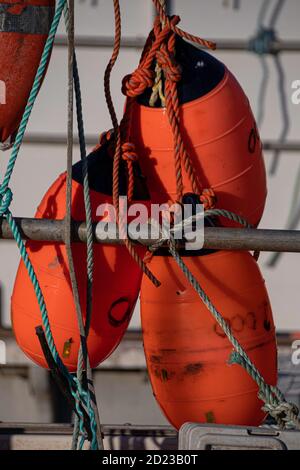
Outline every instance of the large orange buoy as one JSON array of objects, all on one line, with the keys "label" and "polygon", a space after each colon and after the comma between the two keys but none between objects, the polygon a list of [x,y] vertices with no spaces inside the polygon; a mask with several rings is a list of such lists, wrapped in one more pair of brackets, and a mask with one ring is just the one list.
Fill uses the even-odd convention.
[{"label": "large orange buoy", "polygon": [[[266,177],[261,142],[249,102],[241,87],[230,71],[220,62],[205,52],[178,38],[176,44],[177,61],[181,66],[183,79],[177,84],[180,103],[181,130],[186,147],[203,188],[212,188],[217,196],[216,207],[232,211],[246,218],[251,224],[258,225],[264,209],[266,194]],[[143,172],[147,178],[152,201],[161,203],[176,199],[176,178],[174,164],[174,142],[171,128],[166,110],[160,107],[149,107],[150,88],[144,93],[135,100],[132,121],[131,137],[140,155],[142,155],[141,164]],[[193,192],[189,179],[183,169],[184,193]],[[232,225],[233,222],[222,220],[223,225]]]},{"label": "large orange buoy", "polygon": [[18,127],[28,99],[51,24],[55,6],[55,0],[6,0],[0,0],[0,86],[1,90],[0,111],[0,144],[9,143]]},{"label": "large orange buoy", "polygon": [[[166,417],[178,429],[184,422],[208,422],[238,425],[259,425],[265,416],[260,407],[264,404],[257,398],[258,386],[240,365],[228,365],[229,355],[233,349],[230,342],[180,270],[173,258],[169,256],[154,256],[149,267],[162,283],[161,287],[155,288],[144,275],[141,290],[141,310],[143,337],[146,359],[154,395]],[[277,357],[275,333],[271,308],[265,285],[257,264],[253,257],[247,252],[229,252],[219,251],[201,256],[183,257],[185,262],[215,306],[231,326],[232,331],[268,384],[275,385],[277,380]]]},{"label": "large orange buoy", "polygon": [[[91,366],[95,367],[111,353],[119,343],[129,323],[139,292],[141,280],[141,271],[124,246],[94,244],[94,253],[93,313],[88,341],[88,347]],[[76,370],[79,344],[79,336],[65,245],[61,243],[45,243],[29,240],[26,244],[28,253],[42,290],[47,308],[52,332],[57,349],[63,361],[70,371]],[[26,355],[39,365],[47,367],[35,330],[37,326],[42,324],[40,311],[32,285],[24,265],[21,260],[16,278],[11,302],[12,323],[17,342]],[[94,221],[104,219],[95,215],[99,204],[112,202],[111,191],[112,160],[103,146],[92,153],[88,158],[92,213]],[[38,208],[36,217],[40,218],[61,219],[65,218],[66,175],[62,174],[49,189]],[[81,243],[73,243],[72,249],[82,311],[85,317],[86,305],[86,246]],[[82,171],[81,162],[73,166],[72,203],[72,219],[79,221],[85,220],[85,212],[83,198]],[[148,197],[147,191],[142,190],[144,183],[141,175],[135,174],[136,188],[135,199],[144,199]],[[126,178],[125,171],[121,171],[120,186],[120,194],[126,194]],[[143,255],[143,247],[138,254]],[[121,169],[125,162],[121,161]]]}]

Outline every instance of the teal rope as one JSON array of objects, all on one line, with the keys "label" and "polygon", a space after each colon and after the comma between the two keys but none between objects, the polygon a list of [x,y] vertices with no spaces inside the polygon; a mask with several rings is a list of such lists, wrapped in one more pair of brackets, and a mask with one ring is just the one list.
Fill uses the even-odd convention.
[{"label": "teal rope", "polygon": [[[257,384],[259,389],[258,396],[265,403],[262,409],[274,417],[281,427],[295,427],[300,429],[300,421],[298,417],[299,411],[295,404],[286,402],[285,398],[281,391],[276,387],[268,385],[258,370],[233,334],[229,325],[212,303],[198,281],[193,275],[177,252],[174,237],[170,234],[165,232],[164,226],[162,226],[162,236],[160,240],[150,247],[150,251],[156,251],[168,238],[169,242],[169,250],[174,259],[183,273],[224,332],[234,349],[229,359],[229,364],[240,364]],[[230,211],[222,209],[211,209],[204,212],[204,217],[217,216],[221,216],[238,223],[247,228],[252,226],[244,218]],[[191,217],[193,220],[196,216]],[[187,218],[186,222],[190,221]]]},{"label": "teal rope", "polygon": [[30,94],[16,137],[6,171],[1,188],[4,193],[8,186],[23,139],[28,122],[36,99],[43,79],[50,55],[60,20],[66,1],[67,0],[59,0],[58,3],[45,45],[42,57],[38,68]]},{"label": "teal rope", "polygon": [[223,209],[209,209],[204,212],[204,215],[206,218],[212,216],[220,216],[237,223],[246,228],[253,228],[253,225],[252,225],[244,218],[233,212]]},{"label": "teal rope", "polygon": [[190,271],[176,250],[175,240],[171,238],[169,245],[169,251],[181,270],[204,304],[218,323],[233,346],[235,351],[231,355],[229,359],[230,364],[235,363],[241,365],[257,384],[259,389],[259,398],[266,403],[263,409],[276,419],[280,426],[293,426],[300,429],[300,422],[298,416],[299,411],[295,404],[286,402],[284,396],[280,390],[276,387],[268,385],[256,367],[233,334],[229,325],[215,307],[197,280]]},{"label": "teal rope", "polygon": [[89,403],[89,398],[86,392],[82,390],[81,386],[75,378],[73,378],[61,360],[55,345],[52,334],[47,311],[43,295],[33,267],[31,263],[19,230],[17,225],[10,211],[8,209],[5,215],[17,244],[23,261],[27,270],[35,292],[40,310],[43,324],[48,345],[52,355],[55,361],[64,375],[68,380],[70,390],[76,402],[76,408],[78,413],[83,419],[83,415],[79,406],[79,401],[81,401],[84,407],[88,409]]},{"label": "teal rope", "polygon": [[12,200],[12,193],[9,187],[8,187],[14,167],[29,119],[31,113],[33,108],[48,61],[52,48],[58,26],[66,0],[60,0],[54,16],[39,67],[38,68],[32,89],[21,121],[3,181],[0,187],[0,216],[4,216],[9,222],[12,232],[20,251],[21,256],[31,279],[37,298],[42,317],[48,344],[55,361],[59,363],[59,356],[54,343],[48,318],[47,310],[41,289],[27,253],[18,228],[9,209],[10,204]]},{"label": "teal rope", "polygon": [[[45,72],[53,45],[58,26],[67,0],[59,0],[40,62],[29,97],[16,137],[12,151],[2,183],[0,187],[0,217],[5,217],[9,223],[10,227],[19,249],[21,257],[27,270],[35,292],[40,310],[46,338],[49,348],[54,359],[63,374],[67,378],[71,393],[75,400],[76,405],[76,409],[80,417],[81,425],[81,430],[83,433],[83,414],[80,408],[80,404],[87,410],[90,416],[94,413],[91,410],[89,393],[83,390],[81,385],[78,380],[71,375],[63,363],[56,348],[53,337],[43,294],[33,267],[31,263],[19,230],[17,225],[9,209],[13,196],[12,192],[9,187],[9,184],[18,155],[20,150],[27,125]],[[95,425],[91,422],[92,430],[95,430]]]}]

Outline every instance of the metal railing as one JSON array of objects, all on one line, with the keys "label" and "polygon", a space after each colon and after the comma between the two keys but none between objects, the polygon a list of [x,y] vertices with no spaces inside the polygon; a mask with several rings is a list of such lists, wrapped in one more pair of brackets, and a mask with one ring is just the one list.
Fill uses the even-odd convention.
[{"label": "metal railing", "polygon": [[[76,48],[112,48],[114,43],[114,36],[106,36],[78,35],[75,39],[75,44]],[[214,39],[214,42],[216,42],[218,51],[242,52],[253,52],[253,48],[252,41],[248,39],[244,40]],[[291,53],[300,52],[300,41],[294,40],[276,40],[270,43],[269,50],[270,53],[288,52]],[[146,38],[142,36],[137,36],[133,37],[127,37],[122,39],[121,47],[128,49],[139,49],[143,48],[146,41]],[[58,35],[55,41],[55,45],[58,47],[67,47],[67,38],[63,35]]]},{"label": "metal railing", "polygon": [[[253,250],[275,252],[300,252],[300,231],[296,230],[247,229],[241,228],[231,228],[207,227],[204,231],[204,244],[203,248],[207,249],[226,250]],[[24,239],[34,240],[44,242],[57,242],[64,243],[64,220],[41,219],[25,218],[15,218],[16,222]],[[86,242],[86,224],[83,222],[72,222],[72,240],[75,242]],[[104,240],[99,237],[97,233],[97,224],[93,223],[94,241],[101,244],[123,244],[123,240],[118,238],[114,239],[108,237]],[[5,219],[0,219],[0,239],[14,239],[8,223]],[[146,246],[152,245],[155,240],[146,239],[135,240]]]}]

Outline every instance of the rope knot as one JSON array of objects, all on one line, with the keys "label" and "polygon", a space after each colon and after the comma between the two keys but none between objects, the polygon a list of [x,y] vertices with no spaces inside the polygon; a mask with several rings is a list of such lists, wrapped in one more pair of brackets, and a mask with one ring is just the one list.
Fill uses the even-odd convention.
[{"label": "rope knot", "polygon": [[174,55],[169,52],[166,48],[167,47],[162,47],[161,49],[156,52],[156,56],[158,65],[161,67],[164,72],[166,79],[172,82],[179,82],[181,79],[182,74],[182,70],[179,64],[177,63],[176,63]]},{"label": "rope knot", "polygon": [[6,188],[3,192],[3,189],[0,188],[0,217],[1,217],[6,214],[9,208],[13,198],[12,190],[11,192],[10,188]]},{"label": "rope knot", "polygon": [[177,15],[170,16],[168,15],[164,15],[164,24],[162,24],[161,20],[160,15],[157,15],[154,22],[153,32],[156,39],[160,41],[162,43],[171,31],[173,34],[173,30],[176,25],[180,22],[180,17]]},{"label": "rope knot", "polygon": [[209,210],[214,208],[217,201],[216,195],[215,194],[212,188],[208,188],[203,190],[201,195],[200,197],[200,201],[204,206],[204,210]]},{"label": "rope knot", "polygon": [[[275,403],[271,403],[270,401],[265,403],[262,409],[270,415],[283,427],[287,424],[294,425],[298,420],[299,409],[295,404],[284,401],[278,402],[276,399]],[[265,398],[263,393],[259,393],[259,398],[264,400]]]},{"label": "rope knot", "polygon": [[102,132],[99,137],[99,146],[103,146],[106,143],[110,141],[114,133],[114,131],[115,130],[111,129],[110,130]]},{"label": "rope knot", "polygon": [[133,143],[129,142],[125,142],[122,146],[122,157],[125,161],[134,162],[138,160],[138,154],[136,153],[135,146]]},{"label": "rope knot", "polygon": [[127,96],[133,98],[138,96],[144,92],[147,88],[152,87],[154,83],[155,75],[154,71],[149,69],[140,67],[136,69],[133,73],[125,76],[122,82],[122,93]]}]

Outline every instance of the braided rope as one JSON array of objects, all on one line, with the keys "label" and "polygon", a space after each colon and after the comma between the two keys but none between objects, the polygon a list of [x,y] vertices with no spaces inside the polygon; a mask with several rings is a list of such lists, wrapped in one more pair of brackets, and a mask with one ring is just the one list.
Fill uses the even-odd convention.
[{"label": "braided rope", "polygon": [[234,350],[229,359],[229,364],[237,364],[241,365],[257,384],[259,389],[258,396],[261,400],[265,402],[263,409],[276,419],[278,423],[281,427],[286,426],[292,426],[300,430],[299,409],[292,403],[286,402],[284,396],[280,390],[276,387],[268,385],[237,339],[234,336],[229,325],[215,307],[205,292],[200,285],[198,281],[193,275],[177,252],[175,245],[175,240],[171,237],[169,245],[169,251],[182,272],[185,276],[200,298],[209,311],[213,316],[233,346]]},{"label": "braided rope", "polygon": [[18,227],[10,211],[8,210],[5,215],[20,252],[20,254],[28,273],[34,289],[41,314],[42,321],[44,328],[45,334],[50,351],[57,365],[68,381],[72,395],[76,402],[76,408],[79,415],[83,417],[82,412],[79,406],[79,402],[81,402],[85,408],[87,407],[88,397],[86,392],[82,388],[75,378],[74,379],[63,363],[59,355],[55,345],[52,333],[45,301],[35,272],[28,255],[25,245],[23,241]]},{"label": "braided rope", "polygon": [[[82,164],[83,182],[84,200],[86,216],[87,246],[87,256],[86,260],[87,266],[87,303],[86,310],[85,333],[87,339],[90,327],[92,312],[92,294],[93,282],[94,260],[94,253],[93,230],[90,195],[90,191],[88,177],[88,171],[83,120],[79,77],[76,57],[74,54],[74,77],[77,117],[78,131]],[[99,419],[92,377],[89,377],[89,386],[92,386],[92,391],[89,390],[88,411],[91,421],[91,428],[93,435],[93,440],[90,447],[94,450],[103,448]],[[83,368],[87,361],[87,357],[84,357],[82,344],[79,351],[77,377],[82,384],[83,374]],[[77,415],[75,418],[73,440],[73,444],[78,441],[78,437],[76,438],[78,430],[79,421]],[[92,408],[91,401],[96,405]],[[91,397],[91,392],[93,395],[93,400]],[[92,375],[90,370],[89,375]]]},{"label": "braided rope", "polygon": [[12,151],[3,180],[1,187],[2,191],[6,189],[9,183],[14,167],[23,139],[28,122],[36,99],[42,82],[54,41],[58,26],[66,0],[59,0],[57,6],[45,45],[42,57],[37,71],[27,104],[24,111],[22,120],[19,127],[13,147]]},{"label": "braided rope", "polygon": [[164,9],[160,2],[160,0],[153,0],[153,2],[158,13],[163,22],[176,34],[181,37],[191,42],[193,42],[204,47],[212,50],[216,49],[216,45],[214,42],[200,38],[184,31],[176,26],[175,24],[172,24],[169,18],[165,13]]},{"label": "braided rope", "polygon": [[[86,368],[88,381],[87,390],[86,390],[88,398],[87,405],[87,410],[89,417],[92,436],[90,447],[91,450],[103,449],[103,444],[100,429],[100,421],[96,404],[92,373],[88,356],[87,339],[91,320],[92,308],[93,255],[93,235],[90,233],[92,229],[92,220],[89,190],[88,173],[81,97],[80,83],[76,56],[74,46],[74,1],[69,1],[69,7],[65,4],[64,14],[66,30],[68,34],[69,42],[69,120],[67,174],[66,223],[66,247],[68,256],[69,268],[80,336],[80,345],[77,364],[77,379],[83,388],[83,369]],[[71,218],[72,186],[72,164],[73,118],[73,83],[75,89],[77,122],[82,164],[84,200],[86,218],[86,224],[89,231],[87,234],[87,294],[86,323],[84,325],[73,258],[71,240]],[[82,418],[76,415],[75,419],[72,443],[72,449],[77,449],[79,434],[81,434],[80,449],[86,439]]]},{"label": "braided rope", "polygon": [[[181,234],[184,227],[185,231],[188,227],[192,227],[193,224],[203,218],[207,218],[211,217],[220,216],[232,221],[246,228],[254,228],[245,218],[230,211],[223,209],[208,209],[203,212],[193,215],[182,221],[182,223],[175,225],[171,228],[171,234],[175,239],[177,231]],[[165,243],[169,240],[169,234],[164,228],[161,232],[161,237],[148,247],[148,251],[154,252],[157,250]],[[158,222],[154,220],[149,221],[155,226],[159,226]]]},{"label": "braided rope", "polygon": [[[53,337],[43,294],[33,267],[27,252],[18,227],[9,209],[10,204],[12,200],[12,193],[9,187],[9,184],[19,152],[30,116],[42,82],[52,48],[54,40],[61,17],[66,4],[66,0],[58,0],[55,12],[40,62],[22,119],[16,137],[0,190],[0,217],[4,216],[7,220],[17,244],[19,251],[33,286],[41,314],[42,321],[48,346],[55,362],[63,375],[67,379],[70,391],[75,401],[76,411],[80,418],[82,434],[83,432],[83,414],[81,410],[81,406],[85,409],[89,409],[90,403],[90,397],[82,388],[80,383],[69,372],[63,363],[56,348]],[[93,429],[93,422],[91,426]]]},{"label": "braided rope", "polygon": [[[165,104],[165,97],[163,91],[162,75],[162,70],[158,63],[156,61],[155,72],[155,80],[154,84],[152,88],[152,92],[151,96],[149,100],[149,105],[153,107],[154,107],[159,97],[162,105],[164,108]],[[164,12],[166,12],[166,0],[159,0]],[[162,28],[165,25],[163,20],[161,18]]]},{"label": "braided rope", "polygon": [[176,34],[184,38],[188,38],[199,44],[204,45],[210,48],[215,48],[211,42],[189,35],[176,26],[180,20],[179,16],[167,17],[159,1],[154,1],[155,5],[159,4],[158,15],[155,20],[153,30],[150,34],[145,46],[138,68],[131,74],[123,78],[122,91],[128,98],[132,99],[143,93],[146,89],[155,86],[156,81],[155,74],[152,69],[153,61],[157,64],[164,73],[165,81],[165,104],[170,125],[173,133],[174,149],[174,163],[177,193],[177,200],[181,201],[183,193],[183,182],[182,169],[184,168],[190,180],[193,192],[201,195],[202,191],[208,191],[201,189],[193,163],[189,154],[186,149],[184,141],[181,134],[180,111],[180,106],[177,88],[177,84],[181,79],[181,67],[176,63],[175,56],[175,50]]},{"label": "braided rope", "polygon": [[[133,197],[134,179],[132,163],[137,157],[133,147],[128,138],[128,132],[130,127],[132,104],[130,98],[127,102],[126,108],[123,119],[120,125],[119,125],[110,90],[110,79],[112,70],[117,60],[119,54],[121,43],[121,17],[119,0],[113,0],[114,9],[115,27],[114,45],[111,57],[105,71],[104,78],[104,88],[106,101],[114,129],[115,147],[113,165],[113,201],[116,212],[117,220],[119,224],[120,236],[124,239],[126,248],[140,268],[149,278],[154,285],[159,286],[160,283],[148,268],[138,254],[134,245],[128,237],[123,217],[119,209],[119,174],[121,157],[125,151],[124,157],[128,163],[127,165],[129,173],[128,196],[129,201]],[[126,138],[124,146],[122,147],[122,137],[125,133]]]}]

